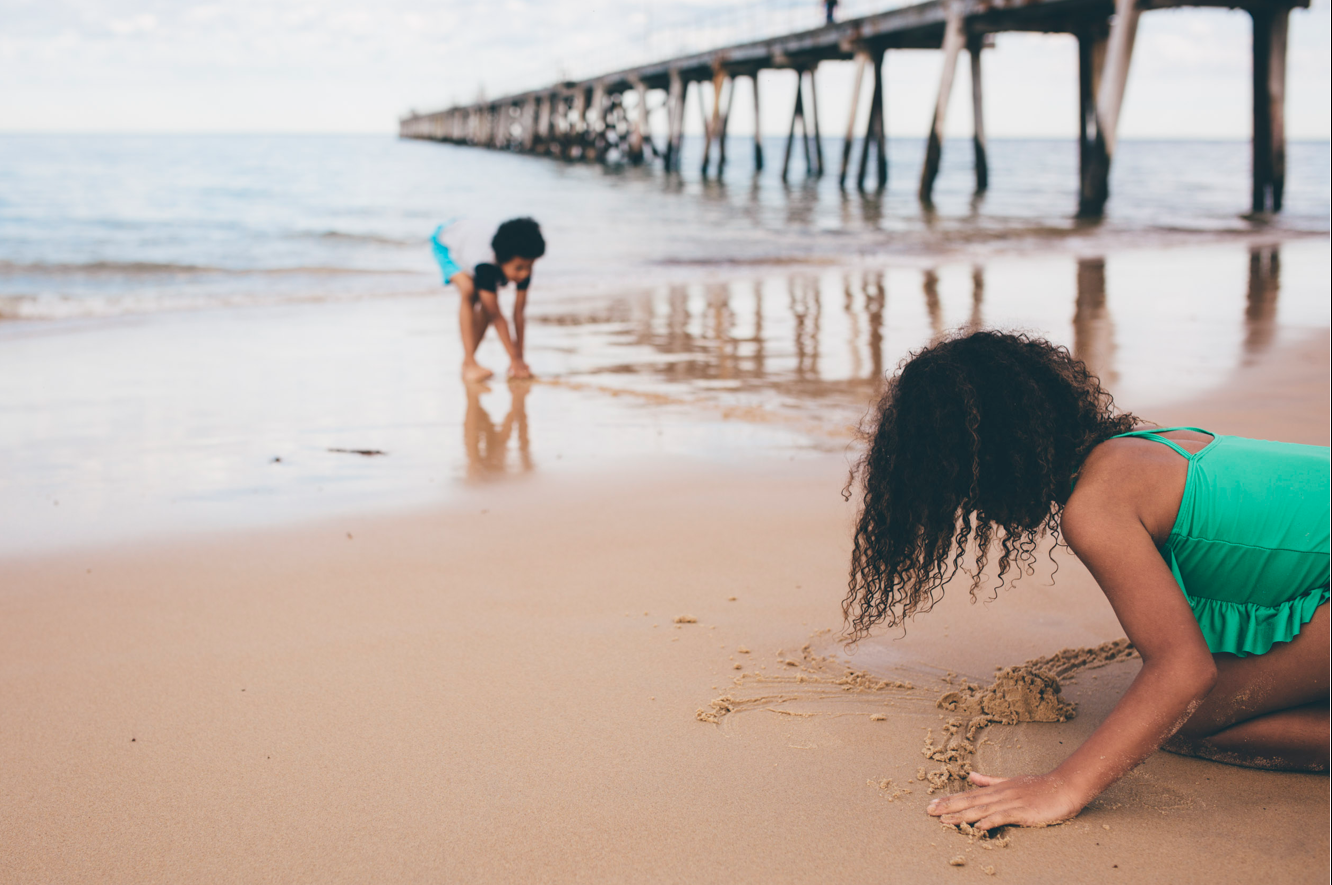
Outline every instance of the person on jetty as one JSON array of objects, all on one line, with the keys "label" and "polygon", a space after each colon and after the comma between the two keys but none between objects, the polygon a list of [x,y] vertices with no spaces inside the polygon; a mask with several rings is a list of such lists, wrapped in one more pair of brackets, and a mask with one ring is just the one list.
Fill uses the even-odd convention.
[{"label": "person on jetty", "polygon": [[971,773],[973,789],[934,800],[926,810],[947,824],[967,823],[984,830],[1005,825],[1039,826],[1069,819],[1158,748],[1242,766],[1287,771],[1327,771],[1329,748],[1329,448],[1226,436],[1198,428],[1145,426],[1133,415],[1118,412],[1097,378],[1065,349],[1029,336],[982,331],[944,339],[913,355],[890,382],[878,408],[867,451],[854,473],[864,488],[844,609],[851,638],[860,639],[879,622],[895,627],[934,606],[973,545],[978,554],[970,590],[975,600],[983,570],[997,552],[999,586],[1007,574],[1029,571],[1046,532],[1072,549],[1098,582],[1142,660],[1142,669],[1112,712],[1081,747],[1050,773],[1008,778]]},{"label": "person on jetty", "polygon": [[[538,223],[530,218],[514,218],[497,226],[476,220],[458,220],[438,226],[430,238],[435,258],[441,269],[445,285],[453,285],[460,294],[459,322],[464,353],[462,376],[466,382],[479,382],[493,376],[493,372],[476,362],[475,352],[487,330],[493,326],[510,359],[509,378],[530,379],[533,374],[524,359],[526,301],[535,262],[545,254],[545,242]],[[500,289],[512,284],[516,290],[512,311],[512,329],[501,311],[498,294]]]}]

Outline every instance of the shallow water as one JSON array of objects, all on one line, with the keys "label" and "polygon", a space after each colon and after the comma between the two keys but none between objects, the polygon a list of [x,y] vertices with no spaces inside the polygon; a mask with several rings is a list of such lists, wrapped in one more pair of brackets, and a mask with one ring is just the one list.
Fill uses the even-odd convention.
[{"label": "shallow water", "polygon": [[[172,533],[284,523],[341,514],[440,505],[482,507],[495,480],[604,474],[620,465],[657,470],[677,459],[709,459],[740,469],[756,459],[855,455],[854,428],[873,401],[884,373],[941,331],[979,325],[1026,329],[1065,344],[1097,372],[1126,407],[1169,424],[1168,403],[1221,384],[1233,371],[1330,325],[1328,244],[1308,238],[1267,247],[1226,244],[1115,252],[1103,257],[1011,255],[969,262],[774,270],[545,303],[531,316],[529,358],[540,383],[467,387],[458,381],[460,350],[454,299],[446,296],[192,311],[81,320],[21,322],[0,325],[0,441],[8,466],[0,476],[0,554]],[[478,356],[502,373],[505,356],[492,335]]]},{"label": "shallow water", "polygon": [[554,324],[560,337],[573,337],[560,374],[608,389],[709,399],[724,406],[780,408],[788,414],[815,410],[826,422],[830,405],[838,405],[854,424],[883,375],[938,334],[971,327],[1030,331],[1069,347],[1125,402],[1136,408],[1190,396],[1220,383],[1237,368],[1263,358],[1284,335],[1329,326],[1328,245],[1313,239],[1257,246],[1219,244],[1158,249],[1126,249],[1095,257],[1061,254],[1005,255],[846,269],[805,268],[702,283],[664,285],[644,293],[591,302],[581,310],[536,314],[543,330]]}]

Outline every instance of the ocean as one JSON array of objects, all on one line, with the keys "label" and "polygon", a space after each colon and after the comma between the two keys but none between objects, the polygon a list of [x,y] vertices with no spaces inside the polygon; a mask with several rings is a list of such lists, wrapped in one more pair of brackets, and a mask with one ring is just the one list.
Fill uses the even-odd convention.
[{"label": "ocean", "polygon": [[1055,246],[1083,252],[1259,235],[1326,234],[1329,228],[1329,146],[1325,143],[1292,143],[1289,153],[1285,212],[1271,221],[1247,219],[1249,146],[1240,142],[1123,142],[1114,161],[1108,215],[1096,226],[1076,222],[1077,153],[1075,141],[995,140],[990,146],[990,190],[973,199],[970,142],[948,142],[932,212],[923,211],[915,196],[923,148],[921,139],[890,140],[889,187],[881,197],[841,192],[835,175],[842,141],[824,139],[826,175],[807,180],[798,146],[789,185],[779,179],[783,139],[766,138],[767,169],[754,176],[751,139],[731,138],[724,181],[701,179],[699,141],[688,141],[680,177],[647,168],[605,168],[382,136],[188,135],[0,135],[0,319],[59,319],[190,308],[427,294],[439,288],[426,240],[435,225],[450,218],[534,216],[542,223],[551,247],[540,268],[540,291],[553,298],[623,290],[718,268],[796,262],[882,262],[957,253],[981,254]]}]

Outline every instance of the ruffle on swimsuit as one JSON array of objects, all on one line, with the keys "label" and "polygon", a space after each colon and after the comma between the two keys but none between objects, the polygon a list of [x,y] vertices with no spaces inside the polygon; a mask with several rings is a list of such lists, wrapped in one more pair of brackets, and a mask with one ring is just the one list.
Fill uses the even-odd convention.
[{"label": "ruffle on swimsuit", "polygon": [[1313,617],[1318,607],[1329,600],[1329,587],[1325,585],[1274,606],[1266,606],[1254,603],[1240,603],[1190,594],[1172,551],[1167,547],[1163,553],[1192,610],[1211,652],[1227,652],[1241,656],[1266,653],[1275,643],[1291,641]]},{"label": "ruffle on swimsuit", "polygon": [[[1189,602],[1210,651],[1243,655],[1267,653],[1274,643],[1291,641],[1329,598],[1329,527],[1331,490],[1329,448],[1217,435],[1196,427],[1127,432],[1119,436],[1144,438],[1169,446],[1188,461],[1185,487],[1176,521],[1161,553]],[[1191,430],[1213,436],[1213,441],[1194,454],[1160,434],[1174,430]]]}]

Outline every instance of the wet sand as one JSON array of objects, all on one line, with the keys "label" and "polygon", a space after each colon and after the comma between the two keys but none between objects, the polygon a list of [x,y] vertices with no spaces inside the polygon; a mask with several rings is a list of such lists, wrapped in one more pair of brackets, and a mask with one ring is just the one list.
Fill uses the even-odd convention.
[{"label": "wet sand", "polygon": [[[1123,400],[1144,408],[1205,394],[1234,372],[1329,326],[1327,241],[1307,238],[1091,253],[920,256],[884,266],[749,268],[699,282],[662,275],[649,290],[564,299],[542,288],[532,297],[529,355],[541,384],[466,388],[457,381],[460,353],[454,294],[341,303],[202,310],[90,320],[0,323],[0,444],[10,469],[0,472],[0,555],[297,523],[342,514],[388,513],[485,496],[496,481],[570,474],[601,475],[613,464],[636,472],[673,457],[729,462],[843,452],[885,372],[944,329],[980,326],[1027,330],[1071,347]],[[492,335],[481,348],[481,362],[502,371],[506,356]],[[385,457],[357,457],[356,450],[383,450]]]},{"label": "wet sand", "polygon": [[[397,516],[342,516],[319,523],[6,558],[0,614],[0,882],[704,881],[936,881],[993,874],[1017,882],[1185,882],[1316,881],[1328,870],[1327,778],[1258,772],[1158,753],[1066,826],[1012,832],[1009,846],[985,848],[924,815],[928,784],[917,780],[926,733],[942,726],[936,700],[960,677],[987,683],[997,667],[1121,636],[1109,606],[1079,564],[1062,555],[1057,586],[1038,573],[989,604],[972,605],[956,590],[901,638],[876,636],[847,657],[824,631],[838,627],[853,508],[841,499],[845,456],[787,458],[772,452],[731,466],[675,456],[599,473],[550,475]],[[1328,342],[1323,330],[1273,346],[1213,394],[1141,411],[1149,418],[1234,433],[1328,443]],[[975,765],[998,775],[1049,768],[1104,717],[1137,666],[1128,660],[1079,674],[1063,691],[1078,709],[1072,721],[988,727]],[[724,693],[769,689],[751,674],[782,674],[778,699],[705,723],[695,713]],[[891,686],[829,692],[817,673],[849,666]],[[800,649],[830,660],[811,666]]]}]

